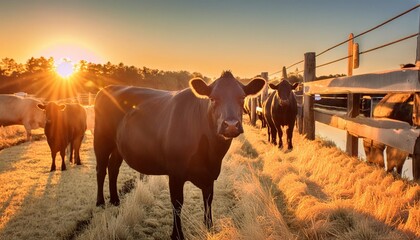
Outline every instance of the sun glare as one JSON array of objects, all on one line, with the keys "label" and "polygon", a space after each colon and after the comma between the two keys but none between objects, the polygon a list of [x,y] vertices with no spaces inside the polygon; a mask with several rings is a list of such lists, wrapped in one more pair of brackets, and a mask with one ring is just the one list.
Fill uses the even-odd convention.
[{"label": "sun glare", "polygon": [[57,64],[56,69],[57,74],[63,78],[69,78],[75,71],[75,67],[71,60],[67,59],[63,59],[62,61]]}]

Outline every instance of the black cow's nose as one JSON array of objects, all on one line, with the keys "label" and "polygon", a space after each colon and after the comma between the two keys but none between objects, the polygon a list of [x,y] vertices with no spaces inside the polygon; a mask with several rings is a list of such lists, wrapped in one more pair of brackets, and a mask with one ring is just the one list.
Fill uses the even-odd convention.
[{"label": "black cow's nose", "polygon": [[236,120],[225,120],[224,122],[223,120],[221,131],[222,135],[229,138],[233,138],[237,136],[243,132],[240,121]]},{"label": "black cow's nose", "polygon": [[223,121],[223,128],[228,129],[238,129],[239,125],[239,121],[237,120],[227,120]]}]

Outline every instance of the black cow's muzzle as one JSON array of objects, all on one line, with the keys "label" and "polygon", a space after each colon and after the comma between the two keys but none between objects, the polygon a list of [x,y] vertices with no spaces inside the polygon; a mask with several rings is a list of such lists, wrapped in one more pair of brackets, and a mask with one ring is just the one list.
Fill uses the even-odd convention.
[{"label": "black cow's muzzle", "polygon": [[237,120],[227,120],[223,121],[219,132],[223,137],[228,138],[234,138],[238,136],[242,133],[243,133],[243,130],[241,122]]},{"label": "black cow's muzzle", "polygon": [[283,107],[288,107],[290,105],[290,101],[288,100],[284,100],[280,99],[279,101],[279,105]]}]

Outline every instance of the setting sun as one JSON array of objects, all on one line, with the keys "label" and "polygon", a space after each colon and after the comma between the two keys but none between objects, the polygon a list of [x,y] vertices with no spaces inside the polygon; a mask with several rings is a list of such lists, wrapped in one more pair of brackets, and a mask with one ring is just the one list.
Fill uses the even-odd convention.
[{"label": "setting sun", "polygon": [[71,76],[75,71],[75,67],[72,62],[68,59],[63,59],[62,61],[57,64],[56,70],[57,74],[61,76],[63,78],[67,78]]}]

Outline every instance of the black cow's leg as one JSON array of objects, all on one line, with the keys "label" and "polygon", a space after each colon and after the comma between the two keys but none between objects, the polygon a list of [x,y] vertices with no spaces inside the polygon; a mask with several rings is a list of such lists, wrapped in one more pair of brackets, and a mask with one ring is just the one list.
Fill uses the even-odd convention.
[{"label": "black cow's leg", "polygon": [[64,149],[61,149],[60,152],[61,157],[62,161],[61,170],[64,171],[66,170],[65,157],[65,151],[66,153],[65,149],[66,151],[65,147]]},{"label": "black cow's leg", "polygon": [[77,137],[73,142],[74,146],[74,152],[75,156],[74,163],[78,165],[81,165],[80,152],[81,145],[83,137],[84,136],[79,136],[81,137]]},{"label": "black cow's leg", "polygon": [[213,188],[214,184],[213,181],[210,185],[203,188],[202,191],[204,206],[205,213],[204,214],[204,223],[207,228],[208,229],[209,229],[213,226],[212,217],[212,211],[211,207],[213,198]]},{"label": "black cow's leg", "polygon": [[275,127],[273,127],[275,126],[271,127],[271,143],[275,145],[277,145],[277,131]]},{"label": "black cow's leg", "polygon": [[55,161],[57,152],[52,150],[51,151],[52,162],[50,172],[54,171],[56,170],[56,166]]},{"label": "black cow's leg", "polygon": [[283,144],[282,139],[283,133],[280,125],[279,127],[278,125],[277,130],[279,138],[279,141],[278,146],[280,149],[283,148]]},{"label": "black cow's leg", "polygon": [[173,230],[171,235],[171,239],[175,240],[180,240],[184,239],[184,237],[181,224],[181,212],[183,204],[184,199],[183,198],[183,191],[184,181],[176,178],[177,177],[169,176],[169,181],[170,195],[173,208]]},{"label": "black cow's leg", "polygon": [[118,206],[120,203],[117,190],[117,180],[119,172],[119,169],[123,160],[117,149],[115,148],[111,155],[109,162],[108,170],[109,172],[109,180],[110,200],[111,204]]},{"label": "black cow's leg", "polygon": [[96,159],[96,163],[97,183],[97,199],[96,206],[103,206],[105,203],[103,192],[103,187],[106,174],[106,170],[108,166],[109,157],[113,148],[115,148],[115,146],[109,146],[99,141],[100,138],[95,136],[94,142],[94,146]]},{"label": "black cow's leg", "polygon": [[293,149],[292,138],[293,136],[294,122],[291,125],[290,123],[287,129],[287,140],[288,148],[289,150]]},{"label": "black cow's leg", "polygon": [[267,128],[268,142],[271,142],[271,129],[269,125],[268,124]]},{"label": "black cow's leg", "polygon": [[[267,131],[269,132],[268,137],[269,138],[268,141],[275,145],[277,145],[277,131],[275,127],[274,126],[266,125],[268,126],[268,130]],[[271,138],[270,140],[270,136],[271,134]]]}]

